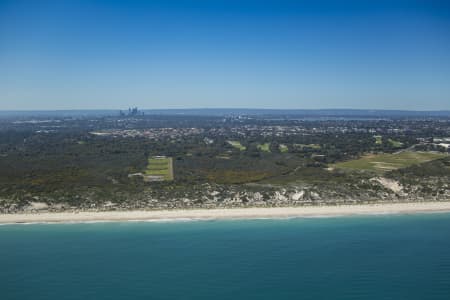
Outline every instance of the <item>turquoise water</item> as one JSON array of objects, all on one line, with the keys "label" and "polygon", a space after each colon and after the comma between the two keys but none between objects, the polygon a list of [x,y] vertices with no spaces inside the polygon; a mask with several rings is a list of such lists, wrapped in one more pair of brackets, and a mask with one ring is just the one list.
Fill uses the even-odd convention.
[{"label": "turquoise water", "polygon": [[450,214],[269,220],[211,221],[160,223],[125,223],[10,225],[0,226],[0,299],[249,299],[450,299]]}]

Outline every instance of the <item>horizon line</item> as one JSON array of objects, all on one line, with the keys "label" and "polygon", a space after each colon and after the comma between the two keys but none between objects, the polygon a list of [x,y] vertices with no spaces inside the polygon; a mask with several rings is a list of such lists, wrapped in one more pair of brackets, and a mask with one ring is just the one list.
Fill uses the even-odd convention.
[{"label": "horizon line", "polygon": [[251,110],[274,111],[334,111],[341,111],[345,110],[354,111],[387,111],[410,112],[450,112],[450,108],[446,109],[431,109],[427,110],[413,109],[400,109],[378,108],[255,108],[247,107],[243,108],[235,107],[220,107],[216,108],[212,107],[205,107],[183,108],[140,108],[136,106],[132,106],[125,108],[78,108],[56,109],[0,109],[0,112],[47,112],[70,111],[124,111],[133,108],[137,107],[141,111],[154,111],[187,110]]}]

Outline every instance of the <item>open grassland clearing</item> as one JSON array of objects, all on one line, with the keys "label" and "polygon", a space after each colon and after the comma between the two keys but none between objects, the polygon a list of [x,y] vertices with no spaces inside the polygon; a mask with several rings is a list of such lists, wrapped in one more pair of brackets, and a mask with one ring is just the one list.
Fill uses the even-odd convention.
[{"label": "open grassland clearing", "polygon": [[401,148],[403,145],[403,143],[392,139],[388,139],[388,141],[392,147],[397,148]]},{"label": "open grassland clearing", "polygon": [[287,145],[283,144],[280,144],[279,147],[279,149],[281,153],[285,153],[289,151],[287,150],[289,150]]},{"label": "open grassland clearing", "polygon": [[386,153],[380,154],[368,154],[358,159],[337,163],[332,166],[336,168],[347,169],[362,170],[373,171],[381,173],[388,171],[399,169],[441,158],[446,157],[447,154],[432,152],[421,152],[405,151],[400,153],[390,154]]},{"label": "open grassland clearing", "polygon": [[246,149],[246,147],[242,145],[240,141],[231,140],[227,142],[229,143],[229,144],[234,147],[240,150],[241,151],[245,151]]},{"label": "open grassland clearing", "polygon": [[294,147],[298,149],[317,149],[315,150],[321,149],[321,146],[318,144],[294,144]]},{"label": "open grassland clearing", "polygon": [[173,180],[174,177],[173,172],[173,165],[172,158],[170,157],[153,157],[148,159],[148,164],[145,173],[146,176],[159,176],[163,178],[163,180]]},{"label": "open grassland clearing", "polygon": [[375,144],[380,145],[382,144],[382,136],[378,135],[374,136],[375,140]]},{"label": "open grassland clearing", "polygon": [[270,147],[270,143],[265,143],[263,144],[258,144],[257,146],[258,150],[262,151],[263,152],[271,152]]}]

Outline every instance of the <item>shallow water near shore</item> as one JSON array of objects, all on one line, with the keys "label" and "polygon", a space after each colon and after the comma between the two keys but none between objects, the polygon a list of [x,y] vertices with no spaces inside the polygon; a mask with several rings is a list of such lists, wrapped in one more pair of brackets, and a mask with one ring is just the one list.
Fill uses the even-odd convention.
[{"label": "shallow water near shore", "polygon": [[82,224],[40,224],[0,226],[0,299],[363,299],[450,299],[450,213],[435,214],[363,216],[328,218],[199,221],[193,222],[125,222]]}]

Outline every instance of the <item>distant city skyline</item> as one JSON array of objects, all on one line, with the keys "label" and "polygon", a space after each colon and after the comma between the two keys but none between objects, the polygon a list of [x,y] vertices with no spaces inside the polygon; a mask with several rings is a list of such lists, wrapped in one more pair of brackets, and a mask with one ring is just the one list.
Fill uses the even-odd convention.
[{"label": "distant city skyline", "polygon": [[450,3],[445,1],[324,1],[250,1],[161,1],[100,1],[44,1],[0,0],[0,110],[124,109],[134,106],[144,109],[215,108],[316,109],[450,110]]}]

